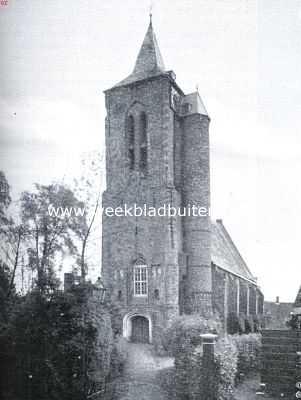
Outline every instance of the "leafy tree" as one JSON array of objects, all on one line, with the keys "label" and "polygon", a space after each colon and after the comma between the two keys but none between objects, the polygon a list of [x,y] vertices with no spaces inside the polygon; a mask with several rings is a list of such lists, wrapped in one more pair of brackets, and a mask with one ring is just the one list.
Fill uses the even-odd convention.
[{"label": "leafy tree", "polygon": [[77,199],[73,191],[63,185],[53,184],[47,186],[43,185],[35,184],[36,191],[32,192],[23,192],[21,198],[21,217],[24,228],[28,234],[30,241],[28,248],[28,265],[37,272],[37,285],[42,290],[48,288],[53,290],[57,284],[54,278],[55,274],[54,267],[58,256],[67,254],[77,256],[77,249],[75,241],[75,236],[79,234],[86,226],[85,216],[83,215],[70,212],[71,208],[76,209],[83,208],[83,203]]},{"label": "leafy tree", "polygon": [[11,202],[10,189],[8,182],[3,171],[0,171],[0,231],[10,222],[6,212]]},{"label": "leafy tree", "polygon": [[10,286],[10,272],[8,267],[4,262],[0,260],[0,329],[3,324],[4,324],[8,317],[8,303],[7,294],[9,290]]},{"label": "leafy tree", "polygon": [[22,251],[25,250],[21,248],[26,237],[26,233],[22,224],[17,224],[10,214],[8,209],[11,203],[10,188],[4,173],[0,170],[0,235],[1,243],[0,247],[2,263],[6,264],[6,272],[9,273],[9,278],[10,282],[7,288],[6,296],[9,298],[14,287],[17,268],[20,262]]}]

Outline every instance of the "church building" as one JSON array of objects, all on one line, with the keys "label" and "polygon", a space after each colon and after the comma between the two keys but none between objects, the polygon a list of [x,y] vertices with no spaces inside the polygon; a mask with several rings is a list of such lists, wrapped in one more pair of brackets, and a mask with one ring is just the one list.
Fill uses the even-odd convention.
[{"label": "church building", "polygon": [[263,311],[263,297],[255,279],[232,241],[221,220],[211,221],[209,213],[210,206],[209,129],[210,119],[203,102],[198,92],[185,94],[176,81],[175,73],[165,68],[151,21],[149,25],[132,73],[126,78],[105,92],[106,115],[106,189],[103,195],[103,207],[116,209],[125,206],[151,207],[157,209],[166,205],[184,210],[194,206],[205,211],[202,216],[186,215],[147,216],[117,215],[103,215],[102,256],[102,277],[112,302],[121,310],[120,331],[128,340],[140,342],[156,342],[159,338],[163,328],[168,326],[178,315],[196,313],[209,316],[212,312],[218,313],[226,328],[233,319],[242,327],[248,322],[251,331],[256,325],[257,318]]}]

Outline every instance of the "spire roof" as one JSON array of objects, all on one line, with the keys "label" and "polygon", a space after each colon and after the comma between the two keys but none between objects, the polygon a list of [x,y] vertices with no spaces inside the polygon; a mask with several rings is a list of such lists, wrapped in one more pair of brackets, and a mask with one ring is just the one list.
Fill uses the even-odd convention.
[{"label": "spire roof", "polygon": [[301,285],[300,287],[295,301],[294,306],[298,308],[301,308]]},{"label": "spire roof", "polygon": [[152,21],[150,18],[150,23],[142,44],[142,45],[138,54],[133,72],[125,79],[114,86],[116,87],[121,86],[140,80],[159,75],[165,72],[165,68],[163,60],[152,25]]}]

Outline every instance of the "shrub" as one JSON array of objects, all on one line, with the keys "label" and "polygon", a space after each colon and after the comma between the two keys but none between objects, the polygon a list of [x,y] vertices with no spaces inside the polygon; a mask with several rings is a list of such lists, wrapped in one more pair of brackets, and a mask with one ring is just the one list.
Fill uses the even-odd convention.
[{"label": "shrub", "polygon": [[208,398],[208,390],[213,393],[216,400],[231,400],[233,397],[233,392],[235,384],[235,380],[237,371],[237,349],[231,337],[221,337],[217,342],[215,347],[214,364],[209,368],[204,362],[202,347],[198,346],[193,353],[191,359],[191,378],[189,399],[194,400],[204,399]]},{"label": "shrub", "polygon": [[205,319],[195,315],[179,317],[167,331],[165,337],[165,345],[169,351],[175,358],[175,370],[173,376],[169,376],[170,392],[171,398],[182,400],[196,400],[201,398],[205,399],[206,395],[205,391],[208,386],[208,380],[211,389],[218,400],[230,400],[232,395],[237,369],[237,349],[231,337],[220,337],[216,345],[215,358],[213,370],[208,371],[207,365],[203,364],[203,353],[200,338],[200,334],[210,332],[217,333],[221,332],[221,323],[217,317],[213,317],[209,319]]},{"label": "shrub", "polygon": [[239,321],[239,319],[236,313],[230,312],[232,313],[229,313],[227,321],[227,331],[230,335],[231,334],[241,333],[241,329]]},{"label": "shrub", "polygon": [[[168,375],[165,379],[165,385],[169,387],[169,393],[171,398],[181,400],[189,400],[206,399],[205,389],[209,386],[214,394],[216,400],[229,400],[233,398],[233,391],[237,377],[241,374],[247,375],[249,372],[258,370],[260,362],[260,358],[261,338],[259,334],[231,335],[225,336],[221,334],[221,325],[218,318],[205,319],[194,315],[189,316],[182,316],[176,319],[172,325],[163,336],[165,346],[171,355],[175,357],[175,366],[174,373]],[[220,336],[215,346],[215,358],[213,367],[208,371],[207,365],[204,365],[203,352],[201,344],[200,334],[208,332],[219,333]]]},{"label": "shrub", "polygon": [[121,376],[123,372],[125,364],[127,360],[128,356],[128,347],[126,339],[121,336],[117,336],[114,343],[113,350],[111,356],[111,363],[109,380],[112,381]]},{"label": "shrub", "polygon": [[246,375],[253,371],[258,371],[260,367],[261,340],[261,335],[253,333],[254,334],[242,335],[233,335],[233,340],[237,348],[238,352],[238,375],[242,374]]},{"label": "shrub", "polygon": [[200,343],[200,334],[209,332],[219,334],[222,330],[222,325],[218,317],[214,316],[210,318],[204,318],[197,315],[184,315],[175,319],[171,326],[162,334],[162,341],[163,347],[167,350],[169,354],[175,357],[189,347],[193,348]]},{"label": "shrub", "polygon": [[290,329],[295,330],[301,330],[301,314],[294,314],[292,313],[289,320],[286,323],[286,324]]},{"label": "shrub", "polygon": [[232,399],[232,395],[235,384],[236,377],[237,373],[238,355],[238,351],[236,346],[232,338],[230,336],[219,339],[216,345],[215,352],[215,359],[217,371],[216,370],[217,390],[217,396],[218,400],[228,400]]},{"label": "shrub", "polygon": [[104,308],[100,309],[97,304],[91,304],[85,287],[78,286],[68,293],[56,292],[46,295],[37,290],[27,294],[15,308],[5,330],[0,334],[0,343],[5,345],[7,349],[7,355],[9,387],[5,399],[19,399],[24,398],[24,392],[29,399],[65,399],[80,400],[86,397],[87,393],[100,389],[102,390],[109,371],[113,338],[109,312]]}]

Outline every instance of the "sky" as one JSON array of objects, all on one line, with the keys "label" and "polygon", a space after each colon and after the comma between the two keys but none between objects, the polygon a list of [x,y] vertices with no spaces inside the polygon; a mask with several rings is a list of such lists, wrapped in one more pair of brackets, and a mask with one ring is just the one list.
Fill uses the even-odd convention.
[{"label": "sky", "polygon": [[[166,67],[175,71],[178,85],[187,93],[198,90],[210,115],[212,216],[222,218],[223,222],[260,285],[267,300],[294,301],[301,282],[301,267],[299,254],[301,217],[301,145],[300,132],[301,96],[301,0],[290,0],[162,0],[153,2],[153,24]],[[12,188],[14,200],[24,190],[30,190],[34,182],[47,183],[80,174],[80,160],[92,151],[104,151],[104,127],[105,109],[103,92],[127,76],[132,70],[149,22],[150,0],[88,0],[8,0],[8,5],[0,8],[0,169],[4,171]]]}]

